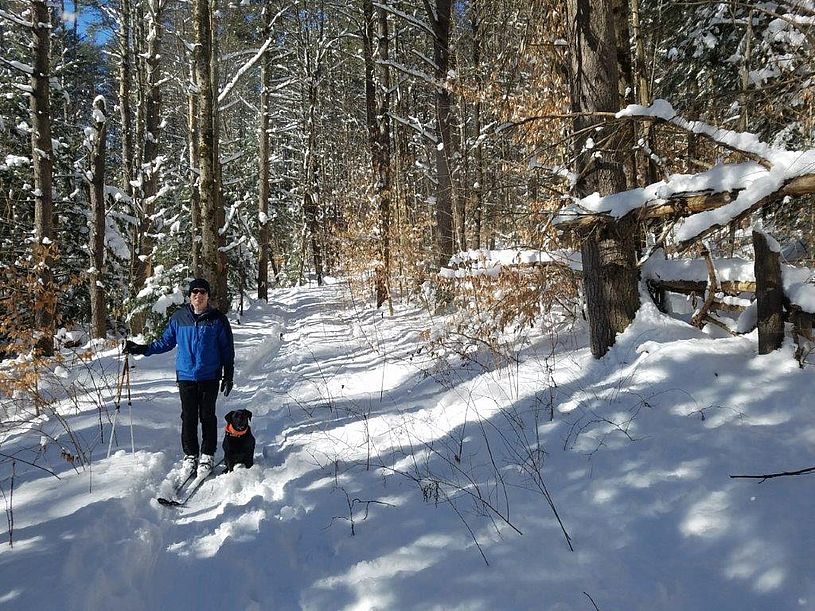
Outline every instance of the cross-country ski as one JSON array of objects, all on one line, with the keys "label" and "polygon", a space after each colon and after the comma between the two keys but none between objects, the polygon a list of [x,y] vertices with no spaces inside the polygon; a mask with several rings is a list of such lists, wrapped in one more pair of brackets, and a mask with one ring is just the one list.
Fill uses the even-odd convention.
[{"label": "cross-country ski", "polygon": [[156,499],[159,504],[170,507],[184,507],[187,503],[200,488],[205,481],[217,475],[216,469],[223,465],[223,459],[213,466],[213,468],[205,474],[195,477],[191,474],[175,491],[176,498],[157,497]]}]

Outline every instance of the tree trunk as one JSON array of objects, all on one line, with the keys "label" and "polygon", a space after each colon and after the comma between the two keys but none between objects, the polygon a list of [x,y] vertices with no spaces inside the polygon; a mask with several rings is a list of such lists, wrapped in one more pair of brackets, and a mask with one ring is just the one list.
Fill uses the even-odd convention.
[{"label": "tree trunk", "polygon": [[[641,32],[639,0],[630,0],[631,20],[631,34],[633,39],[634,53],[635,74],[637,101],[640,105],[646,106],[650,104],[651,95],[647,74],[643,36]],[[640,137],[644,139],[647,147],[645,154],[645,184],[652,184],[657,181],[657,167],[652,155],[654,148],[654,122],[642,122]]]},{"label": "tree trunk", "polygon": [[[191,261],[192,274],[196,277],[200,277],[202,273],[201,256],[201,210],[198,179],[199,173],[197,152],[199,133],[198,123],[199,119],[198,96],[197,92],[191,91],[188,96],[188,150],[190,170],[189,182],[190,190],[190,236],[192,263]],[[191,71],[191,82],[196,83],[194,67]]]},{"label": "tree trunk", "polygon": [[[483,145],[480,137],[482,126],[482,100],[477,96],[473,112],[474,132],[477,143],[474,154],[475,172],[475,182],[473,186],[474,199],[473,212],[473,223],[474,227],[473,246],[476,250],[481,248],[482,239],[483,213],[484,158]],[[475,71],[476,86],[479,92],[483,91],[483,78],[481,70],[481,20],[481,1],[474,1],[471,6],[472,15],[471,20],[472,40],[473,38],[472,60]]]},{"label": "tree trunk", "polygon": [[467,251],[466,235],[467,231],[467,204],[469,200],[469,184],[470,180],[469,153],[467,142],[467,115],[468,111],[466,101],[462,95],[460,99],[460,116],[458,121],[459,135],[457,143],[458,147],[457,156],[461,161],[457,172],[458,178],[456,182],[456,230],[457,242],[456,246],[459,251]]},{"label": "tree trunk", "polygon": [[89,289],[91,306],[91,338],[105,338],[107,313],[105,297],[105,289],[103,284],[105,253],[105,237],[106,231],[104,190],[106,142],[106,121],[107,113],[105,99],[99,95],[94,101],[93,126],[93,139],[89,141],[90,155],[90,191],[91,217],[90,238],[91,268]]},{"label": "tree trunk", "polygon": [[120,9],[120,27],[118,39],[120,53],[121,57],[119,67],[119,100],[121,150],[122,155],[120,180],[126,193],[132,197],[133,191],[130,182],[133,176],[132,171],[133,156],[132,139],[130,91],[132,53],[131,36],[131,9],[130,0],[121,0]]},{"label": "tree trunk", "polygon": [[226,313],[230,306],[227,282],[227,263],[226,254],[223,249],[226,244],[226,235],[217,230],[225,225],[225,210],[223,204],[222,181],[222,169],[220,161],[220,117],[218,105],[219,83],[219,43],[218,20],[219,13],[218,0],[211,0],[210,25],[211,44],[210,49],[210,85],[212,93],[213,107],[212,119],[214,136],[212,148],[213,153],[214,181],[214,202],[216,218],[216,229],[215,233],[217,237],[216,248],[217,272],[212,285],[214,289],[214,303],[222,312]]},{"label": "tree trunk", "polygon": [[220,309],[227,296],[221,294],[219,279],[220,266],[219,237],[219,203],[217,177],[216,121],[217,101],[212,86],[212,36],[211,9],[209,0],[195,0],[193,7],[195,27],[195,48],[194,52],[195,72],[199,98],[198,145],[197,149],[199,172],[199,194],[201,209],[201,275],[209,281],[213,293],[210,298],[212,304]]},{"label": "tree trunk", "polygon": [[770,249],[767,237],[764,233],[754,230],[752,234],[755,254],[755,268],[759,354],[767,354],[781,347],[784,336],[783,304],[784,298],[783,287],[780,264],[780,253]]},{"label": "tree trunk", "polygon": [[434,32],[434,55],[436,86],[436,94],[437,144],[435,154],[435,161],[437,173],[436,208],[437,242],[437,263],[441,266],[447,266],[453,253],[454,238],[453,234],[452,189],[450,156],[452,152],[451,124],[452,100],[451,94],[446,85],[450,63],[450,35],[452,8],[452,0],[436,0],[434,8],[429,4],[429,0],[423,0],[426,12]]},{"label": "tree trunk", "polygon": [[[604,133],[595,131],[598,120],[589,113],[601,111],[612,112],[618,108],[619,82],[611,1],[568,0],[567,9],[571,51],[571,95],[573,112],[580,113],[574,121],[578,182],[575,188],[579,197],[598,191],[601,195],[625,191],[626,181],[623,165],[614,159],[594,157],[592,149],[586,147],[588,136],[598,140]],[[583,237],[582,252],[587,312],[589,317],[592,355],[601,358],[614,342],[616,333],[623,331],[633,319],[639,306],[638,277],[635,254],[635,226],[630,222],[605,223]]]},{"label": "tree trunk", "polygon": [[[623,108],[635,101],[635,90],[633,72],[633,65],[630,41],[631,37],[629,31],[629,0],[612,0],[613,6],[612,11],[616,44],[616,50],[618,74],[618,108]],[[619,151],[623,162],[627,189],[634,188],[638,182],[638,173],[637,152],[633,146],[636,141],[637,126],[635,122],[619,127],[619,137],[614,144]]]},{"label": "tree trunk", "polygon": [[[258,289],[258,298],[268,302],[269,231],[268,220],[269,186],[269,112],[271,80],[271,57],[268,49],[261,61],[261,79],[260,112],[258,133],[259,143],[258,207],[259,227],[259,233],[258,237],[259,251],[257,283]],[[268,40],[271,33],[272,5],[268,1],[264,7],[264,39]]]},{"label": "tree trunk", "polygon": [[[137,176],[137,168],[141,167],[143,159],[143,146],[145,130],[145,116],[146,108],[145,97],[144,60],[145,50],[144,15],[142,1],[131,5],[131,29],[132,59],[131,72],[135,86],[135,90],[132,95],[135,112],[133,119],[132,160],[128,163],[130,178],[134,183]],[[137,222],[132,228],[131,243],[130,288],[135,290],[134,273],[136,269],[136,260],[140,253],[140,226]],[[140,219],[140,211],[136,195],[136,188],[131,184],[127,184],[132,198],[131,205],[134,219]],[[135,324],[131,319],[131,327],[138,329],[142,321],[142,317],[136,317]]]},{"label": "tree trunk", "polygon": [[303,207],[306,223],[310,237],[313,260],[318,285],[322,285],[323,279],[323,271],[322,252],[320,240],[320,226],[318,218],[317,169],[316,149],[317,141],[316,115],[318,91],[318,84],[320,73],[319,58],[307,85],[307,144],[304,162],[305,170],[305,186],[303,198]]},{"label": "tree trunk", "polygon": [[[132,262],[132,286],[134,295],[143,288],[146,279],[152,272],[152,259],[155,241],[151,236],[152,226],[152,216],[155,211],[155,198],[157,191],[159,169],[156,162],[159,149],[161,94],[159,86],[161,50],[163,29],[161,21],[165,0],[147,0],[147,47],[144,58],[145,103],[143,137],[141,144],[140,164],[137,169],[139,186],[134,193],[138,203],[139,222],[137,238],[138,249],[137,255]],[[144,316],[138,316],[131,319],[132,332],[137,333],[143,329]]]},{"label": "tree trunk", "polygon": [[[365,65],[366,87],[366,114],[374,184],[379,215],[381,240],[380,245],[381,264],[376,271],[377,308],[388,301],[392,313],[392,304],[389,287],[391,268],[390,235],[391,213],[391,162],[390,107],[390,73],[386,63],[389,59],[389,36],[386,12],[380,8],[376,19],[372,0],[363,0],[365,24],[363,30],[363,46]],[[375,62],[379,62],[378,79]]]},{"label": "tree trunk", "polygon": [[50,12],[44,0],[31,0],[33,69],[30,81],[32,91],[29,97],[32,128],[31,137],[34,178],[35,215],[34,224],[36,242],[34,246],[34,259],[42,264],[38,266],[38,293],[35,300],[34,326],[38,337],[36,344],[37,350],[45,356],[53,356],[53,343],[56,309],[56,288],[53,282],[53,268],[55,251],[53,217],[53,160],[49,79],[50,75]]}]

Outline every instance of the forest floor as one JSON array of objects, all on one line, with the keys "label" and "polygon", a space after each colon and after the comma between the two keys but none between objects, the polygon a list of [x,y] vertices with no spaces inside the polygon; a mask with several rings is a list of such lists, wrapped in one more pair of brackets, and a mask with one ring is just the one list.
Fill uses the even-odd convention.
[{"label": "forest floor", "polygon": [[[252,301],[239,323],[231,313],[236,344],[235,391],[218,402],[219,421],[231,409],[250,408],[257,445],[255,466],[208,480],[186,508],[161,507],[154,498],[169,491],[164,476],[180,461],[180,412],[174,380],[174,353],[135,359],[131,373],[135,454],[130,453],[130,416],[125,406],[117,423],[118,450],[105,460],[110,424],[95,409],[63,411],[70,428],[93,450],[91,468],[77,469],[60,459],[57,443],[39,450],[39,434],[23,431],[2,440],[2,451],[53,469],[61,479],[18,462],[12,499],[4,486],[6,517],[13,518],[13,546],[8,545],[8,530],[0,530],[0,607],[12,609],[331,610],[335,609],[600,610],[758,610],[815,609],[815,533],[809,521],[815,513],[812,475],[758,481],[729,479],[729,475],[798,469],[815,465],[814,371],[798,367],[789,344],[771,355],[757,356],[756,337],[713,338],[646,305],[604,360],[591,359],[582,332],[557,338],[531,337],[513,363],[489,367],[456,358],[436,362],[421,346],[434,322],[420,309],[399,306],[392,317],[352,301],[346,285],[331,286],[276,290],[269,305]],[[121,360],[113,350],[94,361],[95,372],[115,378]],[[56,435],[61,425],[54,419],[41,425]],[[563,530],[546,498],[556,507]]]}]

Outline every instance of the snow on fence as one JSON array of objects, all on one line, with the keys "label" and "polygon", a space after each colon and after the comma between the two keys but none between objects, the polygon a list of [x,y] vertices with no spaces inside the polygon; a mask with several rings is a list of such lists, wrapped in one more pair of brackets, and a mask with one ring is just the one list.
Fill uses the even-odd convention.
[{"label": "snow on fence", "polygon": [[[780,248],[774,239],[762,231],[756,229],[753,234],[756,253],[756,261],[736,257],[713,259],[708,256],[695,259],[667,259],[660,248],[641,267],[641,276],[659,306],[664,309],[667,292],[704,297],[705,302],[695,315],[695,322],[707,321],[725,327],[729,332],[746,333],[759,326],[760,353],[765,353],[779,346],[783,336],[783,320],[793,322],[793,336],[798,346],[796,357],[801,362],[813,348],[812,323],[815,313],[815,270],[780,263]],[[738,313],[735,330],[709,315],[713,311]],[[765,347],[762,319],[774,318],[772,336]],[[773,302],[777,302],[766,313],[762,313],[760,302]]]},{"label": "snow on fence", "polygon": [[[812,331],[815,314],[815,269],[779,263],[781,247],[772,237],[757,228],[753,234],[757,250],[757,260],[771,260],[767,273],[778,278],[757,278],[757,261],[738,257],[713,259],[708,255],[702,258],[667,259],[662,249],[656,250],[641,267],[641,279],[648,287],[658,306],[664,310],[667,292],[698,296],[705,300],[694,316],[693,324],[708,322],[726,329],[729,333],[744,334],[760,326],[759,351],[765,353],[780,346],[783,335],[783,320],[793,322],[793,336],[797,345],[796,357],[801,363],[815,346]],[[468,282],[477,279],[497,279],[503,272],[554,266],[581,273],[582,266],[580,253],[566,250],[550,251],[524,249],[482,250],[462,251],[451,258],[449,266],[440,270],[440,277],[452,281]],[[767,313],[760,312],[761,286],[769,284],[775,292],[777,304]],[[738,315],[735,328],[712,316],[710,312],[726,312]],[[767,334],[762,328],[763,319],[772,320],[771,339],[764,341]],[[761,237],[767,242],[766,252],[758,252]]]}]

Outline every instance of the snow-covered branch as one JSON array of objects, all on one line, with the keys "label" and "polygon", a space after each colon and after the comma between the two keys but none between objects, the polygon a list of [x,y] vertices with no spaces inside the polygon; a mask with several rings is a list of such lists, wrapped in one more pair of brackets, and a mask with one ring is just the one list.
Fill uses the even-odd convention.
[{"label": "snow-covered branch", "polygon": [[252,68],[263,55],[273,41],[273,37],[270,37],[261,47],[255,55],[236,72],[232,79],[219,94],[217,102],[222,103],[225,98],[231,91],[245,73]]},{"label": "snow-covered branch", "polygon": [[435,144],[437,143],[437,137],[435,131],[428,131],[422,123],[417,118],[413,117],[406,119],[392,113],[388,113],[388,116],[395,121],[403,125],[412,129],[425,138]]},{"label": "snow-covered branch", "polygon": [[665,100],[657,99],[649,106],[632,104],[615,114],[616,119],[629,117],[666,122],[688,132],[705,137],[728,149],[745,154],[765,165],[773,165],[775,153],[787,153],[787,151],[780,151],[761,141],[755,134],[748,132],[740,132],[718,128],[700,121],[689,121],[679,116],[670,103]]},{"label": "snow-covered branch", "polygon": [[561,211],[555,222],[562,227],[588,225],[603,220],[616,220],[635,212],[640,219],[682,216],[676,225],[674,236],[682,248],[737,219],[781,198],[815,193],[815,150],[791,151],[775,148],[760,140],[755,134],[720,129],[699,121],[689,121],[678,116],[671,105],[663,100],[656,100],[651,106],[631,105],[615,115],[619,118],[631,117],[661,120],[692,133],[706,136],[718,144],[742,153],[757,160],[743,163],[718,164],[707,171],[695,174],[678,174],[644,187],[600,197],[598,193],[576,200]]},{"label": "snow-covered branch", "polygon": [[423,30],[429,34],[435,37],[435,32],[430,24],[409,14],[399,10],[392,6],[385,4],[374,2],[374,6],[392,14]]},{"label": "snow-covered branch", "polygon": [[432,76],[420,70],[409,67],[391,60],[377,60],[377,64],[393,68],[398,71],[421,79],[437,88],[445,88],[445,83],[439,81]]},{"label": "snow-covered branch", "polygon": [[12,13],[2,9],[0,9],[0,18],[4,19],[11,22],[24,27],[29,28],[33,27],[32,22],[24,20],[24,19]]},{"label": "snow-covered branch", "polygon": [[16,61],[12,60],[8,60],[0,56],[0,62],[27,75],[32,75],[34,71],[32,66]]},{"label": "snow-covered branch", "polygon": [[[219,94],[217,102],[221,104],[226,97],[247,71],[248,71],[261,59],[268,48],[274,40],[276,36],[274,34],[267,39],[254,56],[237,71],[230,82],[224,88]],[[269,26],[271,27],[282,14],[289,9],[288,5],[278,12],[270,21]]]}]

